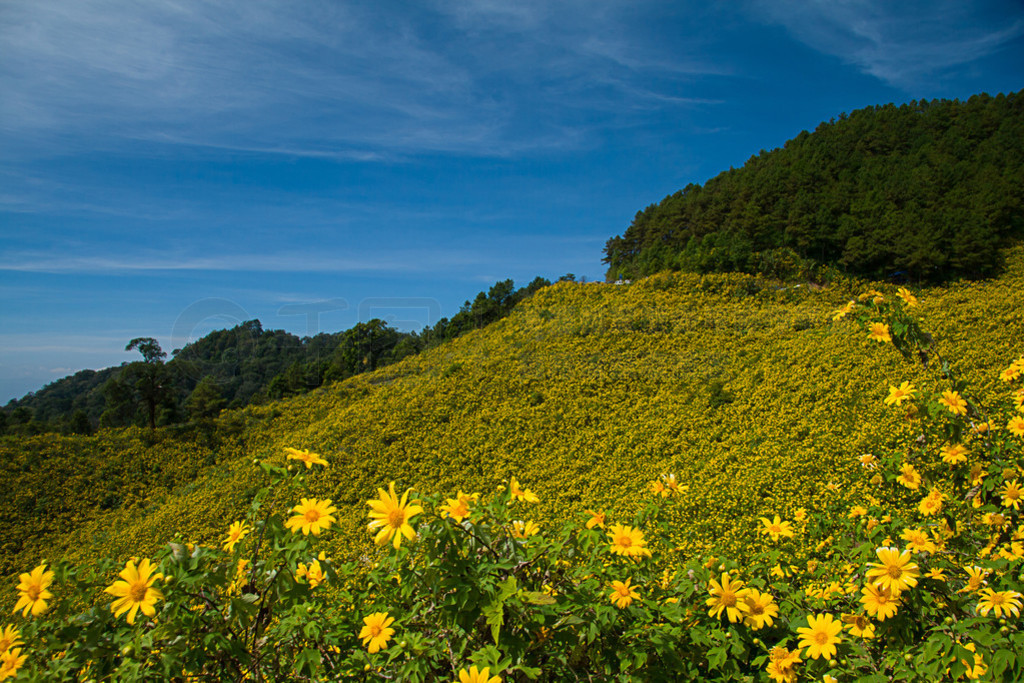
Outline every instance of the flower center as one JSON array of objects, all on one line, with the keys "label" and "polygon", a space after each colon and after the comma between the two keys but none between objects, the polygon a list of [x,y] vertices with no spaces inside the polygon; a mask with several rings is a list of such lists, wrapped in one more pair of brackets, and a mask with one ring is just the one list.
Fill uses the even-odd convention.
[{"label": "flower center", "polygon": [[40,585],[32,585],[27,588],[26,594],[30,600],[35,601],[39,599],[39,596],[42,590]]},{"label": "flower center", "polygon": [[721,603],[727,607],[734,607],[736,604],[736,595],[731,592],[727,592],[722,595],[720,599]]},{"label": "flower center", "polygon": [[370,629],[371,636],[375,638],[381,634],[382,628],[379,624],[374,624],[369,627]]},{"label": "flower center", "polygon": [[814,639],[816,643],[820,646],[826,645],[829,641],[829,636],[825,631],[820,631],[814,634]]},{"label": "flower center", "polygon": [[890,566],[888,569],[888,575],[893,579],[899,579],[902,575],[903,572],[901,568],[897,566]]},{"label": "flower center", "polygon": [[388,518],[388,522],[391,527],[396,528],[401,527],[405,521],[405,511],[401,508],[396,508],[389,513]]},{"label": "flower center", "polygon": [[304,517],[307,522],[314,523],[318,521],[321,515],[319,511],[315,508],[311,508],[305,512]]},{"label": "flower center", "polygon": [[626,548],[631,547],[632,543],[631,537],[624,535],[617,538],[617,545]]},{"label": "flower center", "polygon": [[751,615],[762,615],[764,612],[764,607],[759,604],[754,604],[750,606],[750,611]]},{"label": "flower center", "polygon": [[144,601],[149,588],[145,582],[140,581],[131,584],[128,593],[128,595],[133,602],[140,603]]},{"label": "flower center", "polygon": [[994,606],[1002,605],[1005,601],[1003,595],[999,593],[994,593],[990,599],[990,603]]}]

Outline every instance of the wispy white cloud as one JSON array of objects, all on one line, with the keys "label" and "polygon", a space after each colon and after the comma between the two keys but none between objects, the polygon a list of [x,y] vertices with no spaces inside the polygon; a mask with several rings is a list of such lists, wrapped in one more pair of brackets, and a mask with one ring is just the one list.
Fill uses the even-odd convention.
[{"label": "wispy white cloud", "polygon": [[76,273],[113,274],[180,271],[227,272],[326,272],[342,274],[349,273],[401,273],[431,271],[439,269],[469,266],[481,261],[480,256],[448,250],[432,252],[396,250],[377,254],[357,254],[347,258],[318,254],[212,254],[194,255],[145,252],[113,255],[77,255],[31,251],[6,253],[0,259],[0,272]]},{"label": "wispy white cloud", "polygon": [[602,95],[587,86],[600,81],[621,85],[626,95],[652,88],[632,82],[653,74],[678,80],[651,95],[667,107],[708,103],[688,96],[679,79],[720,69],[677,45],[651,47],[630,31],[626,17],[643,9],[643,2],[469,2],[383,6],[328,1],[238,0],[210,3],[193,0],[77,0],[8,0],[0,13],[0,132],[21,155],[116,147],[126,141],[282,155],[372,161],[425,152],[454,152],[498,156],[586,145],[595,132],[618,121],[580,123],[566,112],[601,103]]},{"label": "wispy white cloud", "polygon": [[1019,3],[965,2],[958,0],[920,0],[893,2],[886,0],[753,0],[751,7],[766,21],[782,25],[798,40],[818,51],[838,57],[888,84],[910,91],[949,68],[973,62],[992,53],[1010,41],[1024,35],[1024,16]]}]

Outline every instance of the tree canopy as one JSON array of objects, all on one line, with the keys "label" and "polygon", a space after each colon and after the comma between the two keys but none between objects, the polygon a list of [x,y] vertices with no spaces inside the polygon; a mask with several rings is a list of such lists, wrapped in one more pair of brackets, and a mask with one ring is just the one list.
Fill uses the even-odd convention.
[{"label": "tree canopy", "polygon": [[959,278],[989,277],[1000,270],[1003,247],[1024,233],[1024,94],[976,95],[965,101],[935,100],[867,107],[819,125],[813,133],[804,131],[778,149],[752,156],[742,168],[726,170],[702,185],[692,184],[637,213],[625,234],[609,239],[604,250],[608,278],[637,277],[668,269],[696,272],[738,271],[797,278],[827,268],[866,277],[938,282]]}]

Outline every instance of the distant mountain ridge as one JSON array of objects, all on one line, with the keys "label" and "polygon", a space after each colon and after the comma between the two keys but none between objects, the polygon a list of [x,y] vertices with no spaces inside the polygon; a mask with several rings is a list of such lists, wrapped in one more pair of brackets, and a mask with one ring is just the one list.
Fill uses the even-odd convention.
[{"label": "distant mountain ridge", "polygon": [[[158,372],[154,423],[163,426],[211,418],[222,409],[232,409],[307,392],[330,382],[377,369],[491,323],[507,315],[517,303],[551,282],[538,276],[526,286],[517,289],[511,279],[501,281],[464,304],[458,313],[418,332],[401,332],[378,318],[359,323],[347,330],[301,338],[283,330],[265,330],[259,320],[247,321],[230,329],[216,330],[172,353],[172,359],[156,368],[139,361],[101,370],[84,370],[51,383],[0,409],[0,433],[28,435],[49,432],[91,434],[97,427],[121,427],[146,424],[147,417],[140,391],[138,371]],[[561,279],[573,280],[571,273]]]},{"label": "distant mountain ridge", "polygon": [[669,269],[703,273],[737,271],[787,278],[820,276],[828,268],[863,277],[933,282],[991,276],[1000,270],[1005,246],[1024,235],[1024,93],[975,96],[966,101],[936,100],[868,107],[819,125],[813,133],[804,131],[778,149],[752,156],[742,168],[724,171],[701,186],[694,183],[637,213],[626,232],[607,241],[604,259],[608,279],[638,277]]}]

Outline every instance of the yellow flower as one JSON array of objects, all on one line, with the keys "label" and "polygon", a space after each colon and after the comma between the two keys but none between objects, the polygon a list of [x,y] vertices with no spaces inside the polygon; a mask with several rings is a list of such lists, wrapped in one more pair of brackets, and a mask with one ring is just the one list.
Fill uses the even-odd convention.
[{"label": "yellow flower", "polygon": [[1000,548],[999,553],[999,557],[1006,559],[1011,562],[1014,562],[1024,557],[1024,544],[1020,541],[1013,541],[1006,547]]},{"label": "yellow flower", "polygon": [[796,679],[796,673],[794,666],[801,661],[798,649],[792,651],[780,646],[772,648],[769,654],[769,662],[766,668],[767,672],[772,679],[778,683],[793,683]]},{"label": "yellow flower", "polygon": [[915,553],[927,552],[932,553],[936,552],[936,547],[927,534],[923,529],[914,529],[908,528],[901,534],[901,538],[908,542],[908,546],[909,550]]},{"label": "yellow flower", "polygon": [[867,616],[859,614],[844,614],[840,617],[842,621],[853,636],[868,639],[875,637],[874,630],[874,625]]},{"label": "yellow flower", "polygon": [[663,497],[666,497],[680,493],[680,486],[674,473],[662,474],[660,482],[661,482],[662,486],[660,493]]},{"label": "yellow flower", "polygon": [[968,581],[959,592],[976,592],[980,590],[982,586],[986,584],[985,578],[988,572],[977,566],[973,566],[964,568],[968,576]]},{"label": "yellow flower", "polygon": [[973,667],[965,660],[961,659],[961,661],[966,667],[965,675],[971,680],[975,680],[981,677],[987,671],[987,667],[984,663],[981,655],[976,653],[976,647],[974,643],[969,643],[963,647],[975,654],[973,656],[974,663]]},{"label": "yellow flower", "polygon": [[835,322],[840,320],[853,311],[855,306],[855,301],[850,301],[843,307],[833,311],[832,316],[832,321]]},{"label": "yellow flower", "polygon": [[625,582],[617,581],[611,581],[611,587],[612,589],[610,595],[611,602],[621,609],[629,606],[634,599],[639,599],[639,594],[632,585],[630,586],[631,579],[627,578]]},{"label": "yellow flower", "polygon": [[710,608],[708,614],[713,617],[720,617],[724,610],[730,622],[734,623],[742,621],[750,611],[745,599],[751,590],[743,588],[744,582],[738,580],[732,581],[728,573],[723,573],[721,583],[711,578],[709,585],[709,592],[712,597],[707,599],[706,603]]},{"label": "yellow flower", "polygon": [[918,489],[923,479],[914,466],[910,464],[903,464],[901,467],[901,473],[897,478],[897,482],[909,489],[915,490]]},{"label": "yellow flower", "polygon": [[1007,617],[1011,615],[1020,617],[1021,600],[1022,594],[1012,590],[997,592],[989,588],[985,588],[980,591],[981,596],[976,610],[986,617],[993,610],[998,618]]},{"label": "yellow flower", "polygon": [[249,559],[242,558],[237,561],[235,577],[232,583],[229,587],[229,593],[239,593],[248,583],[248,578],[246,575],[247,566],[249,565]]},{"label": "yellow flower", "polygon": [[896,614],[899,602],[898,596],[894,596],[886,589],[869,583],[862,590],[862,596],[861,601],[869,615],[876,618],[877,620],[882,621]]},{"label": "yellow flower", "polygon": [[799,523],[802,523],[806,521],[808,516],[805,508],[801,507],[796,510],[793,515],[794,520]]},{"label": "yellow flower", "polygon": [[867,563],[870,568],[866,574],[869,579],[873,579],[873,583],[887,589],[895,596],[903,590],[916,586],[919,574],[918,565],[911,563],[911,554],[909,550],[901,552],[896,548],[890,547],[876,548],[876,554],[880,561],[879,563]]},{"label": "yellow flower", "polygon": [[460,670],[458,675],[459,679],[458,683],[501,683],[501,676],[496,676],[490,677],[490,673],[489,666],[479,670],[476,666],[471,666],[468,670],[464,669]]},{"label": "yellow flower", "polygon": [[972,486],[977,486],[983,484],[986,471],[981,463],[974,463],[971,467],[969,476]]},{"label": "yellow flower", "polygon": [[246,523],[241,521],[236,521],[230,525],[227,537],[224,542],[223,549],[226,552],[232,552],[236,544],[242,540],[251,530]]},{"label": "yellow flower", "polygon": [[302,498],[300,504],[295,506],[291,511],[296,514],[285,522],[285,526],[296,534],[300,531],[305,535],[311,534],[319,535],[321,531],[329,529],[332,524],[337,522],[336,518],[330,513],[337,511],[332,505],[332,501],[328,499],[323,500]]},{"label": "yellow flower", "polygon": [[539,533],[539,526],[533,521],[514,520],[513,523],[512,533],[513,537],[523,540],[538,533]]},{"label": "yellow flower", "polygon": [[875,322],[870,324],[868,338],[876,341],[880,343],[892,342],[888,325],[883,323]]},{"label": "yellow flower", "polygon": [[823,657],[829,659],[837,653],[836,645],[842,641],[838,634],[842,631],[842,622],[834,620],[831,614],[826,613],[822,615],[808,615],[808,627],[803,627],[796,629],[801,638],[798,646],[806,649],[805,655],[816,659]]},{"label": "yellow flower", "polygon": [[476,493],[471,495],[463,492],[460,489],[455,499],[446,499],[446,505],[440,506],[442,517],[450,518],[460,523],[470,515],[469,504],[478,500],[480,494]]},{"label": "yellow flower", "polygon": [[293,459],[302,461],[305,465],[307,469],[311,469],[314,464],[327,466],[328,462],[317,454],[308,451],[285,447],[284,449],[286,452],[288,461]]},{"label": "yellow flower", "polygon": [[368,529],[372,532],[379,528],[374,539],[376,544],[382,544],[392,539],[394,549],[400,547],[402,536],[410,540],[415,539],[415,531],[409,523],[412,518],[423,512],[423,508],[415,503],[408,503],[409,490],[404,491],[400,501],[395,490],[394,482],[390,482],[388,491],[378,488],[379,498],[370,500],[366,503],[372,508],[369,514],[372,520],[368,525]]},{"label": "yellow flower", "polygon": [[749,589],[743,599],[749,608],[744,618],[744,623],[753,630],[758,630],[766,626],[772,626],[774,618],[778,616],[778,606],[770,594],[761,592],[755,589]]},{"label": "yellow flower", "polygon": [[998,528],[1007,523],[1007,515],[996,512],[987,512],[981,516],[981,522],[994,528]]},{"label": "yellow flower", "polygon": [[521,488],[516,478],[514,477],[510,479],[510,493],[518,500],[530,503],[539,503],[539,498],[530,490]]},{"label": "yellow flower", "polygon": [[858,299],[862,302],[872,298],[873,304],[878,304],[884,301],[884,295],[876,289],[872,289],[859,295]]},{"label": "yellow flower", "polygon": [[940,404],[946,407],[949,411],[955,415],[966,415],[967,411],[967,402],[955,391],[948,390],[943,392],[942,396],[939,400]]},{"label": "yellow flower", "polygon": [[824,674],[822,679],[822,683],[838,683],[838,679],[828,674]]},{"label": "yellow flower", "polygon": [[1013,481],[1005,483],[1003,489],[998,492],[1002,497],[1002,505],[1005,507],[1011,507],[1015,510],[1019,510],[1022,494],[1022,489],[1018,480],[1014,479]]},{"label": "yellow flower", "polygon": [[867,515],[868,510],[865,507],[857,505],[859,506],[852,506],[847,516],[851,518],[856,518],[861,517]]},{"label": "yellow flower", "polygon": [[48,606],[46,601],[53,597],[48,588],[54,578],[54,572],[47,571],[45,563],[36,567],[29,573],[22,573],[19,577],[20,581],[17,587],[19,594],[19,599],[16,604],[13,611],[22,610],[22,615],[27,617],[30,612],[34,616],[39,616],[46,612]]},{"label": "yellow flower", "polygon": [[965,462],[970,452],[968,448],[961,444],[947,444],[940,449],[942,460],[949,465],[956,465]]},{"label": "yellow flower", "polygon": [[386,612],[375,612],[363,618],[364,624],[358,636],[362,641],[363,646],[367,647],[369,653],[374,654],[382,649],[386,649],[388,641],[394,636],[395,629],[389,627],[394,621],[394,617],[389,617]]},{"label": "yellow flower", "polygon": [[305,578],[311,588],[317,588],[326,578],[322,568],[318,560],[314,560],[308,566],[303,563],[299,563],[295,577],[297,581],[302,578]]},{"label": "yellow flower", "polygon": [[901,406],[903,402],[911,399],[917,396],[917,391],[912,383],[905,381],[898,387],[890,385],[888,397],[883,401],[887,405],[895,404],[897,406]]},{"label": "yellow flower", "polygon": [[21,648],[15,648],[3,652],[0,656],[0,681],[16,677],[18,671],[25,663],[27,656],[21,654]]},{"label": "yellow flower", "polygon": [[921,514],[927,516],[932,516],[938,514],[942,509],[944,496],[939,490],[933,490],[918,504],[918,509]]},{"label": "yellow flower", "polygon": [[1011,433],[1017,436],[1024,436],[1024,418],[1018,416],[1014,416],[1008,421],[1007,428]]},{"label": "yellow flower", "polygon": [[925,577],[925,578],[946,582],[946,577],[942,569],[935,568],[930,568]]},{"label": "yellow flower", "polygon": [[909,290],[901,286],[897,291],[897,295],[905,302],[908,307],[918,307],[918,300]]},{"label": "yellow flower", "polygon": [[1000,378],[1002,381],[1009,382],[1018,379],[1024,372],[1024,357],[1014,362],[1000,373]]},{"label": "yellow flower", "polygon": [[20,634],[20,630],[11,625],[7,625],[0,633],[0,653],[6,652],[10,649],[24,644],[21,639]]},{"label": "yellow flower", "polygon": [[872,454],[869,453],[858,456],[858,460],[863,467],[867,469],[875,469],[878,463],[878,459]]},{"label": "yellow flower", "polygon": [[764,534],[770,536],[773,541],[778,541],[780,536],[792,538],[795,534],[789,521],[782,521],[779,515],[775,515],[774,520],[770,521],[765,517],[761,517],[760,520],[765,527],[759,531]]},{"label": "yellow flower", "polygon": [[646,543],[642,531],[632,527],[616,524],[607,533],[610,540],[610,549],[612,553],[628,557],[652,556],[651,551],[644,547]]},{"label": "yellow flower", "polygon": [[606,520],[606,516],[604,512],[598,512],[588,509],[585,512],[591,516],[586,523],[586,529],[593,529],[595,526],[603,528]]},{"label": "yellow flower", "polygon": [[146,616],[151,617],[155,616],[154,602],[164,598],[162,592],[151,585],[156,581],[163,578],[163,574],[158,572],[154,573],[155,567],[148,558],[144,558],[137,566],[134,561],[130,560],[126,563],[125,567],[119,574],[122,580],[116,581],[110,586],[104,589],[106,593],[110,594],[118,598],[111,603],[110,608],[116,618],[128,611],[127,622],[134,625],[136,614],[140,609]]}]

